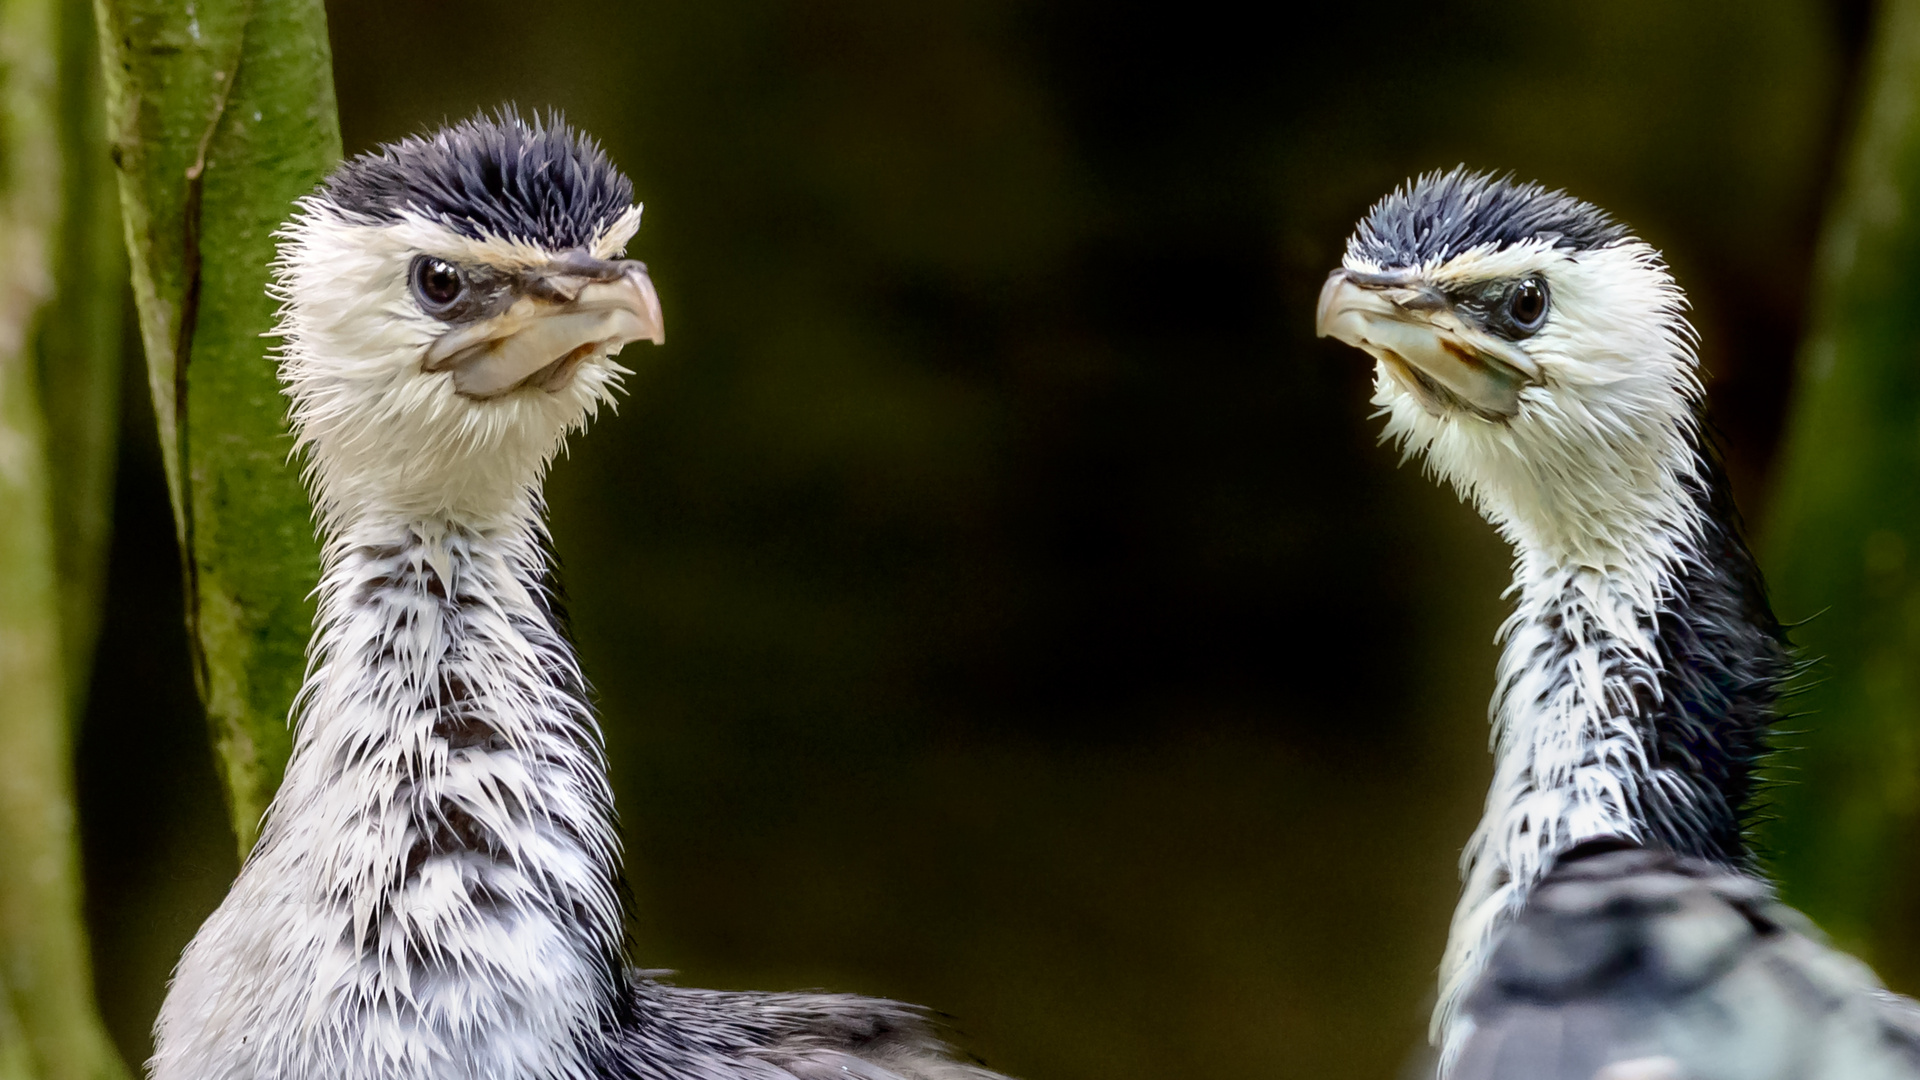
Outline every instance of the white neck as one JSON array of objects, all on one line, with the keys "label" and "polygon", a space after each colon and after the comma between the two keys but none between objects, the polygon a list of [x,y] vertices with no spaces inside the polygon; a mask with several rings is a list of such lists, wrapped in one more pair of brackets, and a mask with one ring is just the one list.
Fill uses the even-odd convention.
[{"label": "white neck", "polygon": [[1497,937],[1559,855],[1586,841],[1618,837],[1736,866],[1747,858],[1740,815],[1786,661],[1784,647],[1717,475],[1693,454],[1671,472],[1677,490],[1655,501],[1663,512],[1642,522],[1631,550],[1623,545],[1599,560],[1534,546],[1516,551],[1516,609],[1501,631],[1504,643],[1491,710],[1496,766],[1484,813],[1462,857],[1463,889],[1443,962],[1433,1034],[1447,1047],[1456,1046],[1468,1030],[1458,1013],[1461,997],[1479,974]]},{"label": "white neck", "polygon": [[1517,607],[1500,632],[1504,639],[1491,715],[1496,768],[1483,815],[1462,856],[1464,890],[1454,917],[1442,969],[1442,1006],[1435,1023],[1444,1023],[1456,999],[1485,961],[1490,938],[1521,906],[1557,854],[1587,840],[1604,837],[1643,838],[1637,802],[1650,773],[1648,747],[1637,701],[1660,674],[1652,621],[1666,584],[1657,577],[1646,592],[1589,567],[1537,560],[1535,553],[1521,552],[1516,567]]},{"label": "white neck", "polygon": [[428,518],[330,513],[318,628],[291,762],[257,845],[230,894],[186,952],[158,1023],[154,1080],[518,1077],[588,1078],[596,1036],[614,1025],[623,989],[619,855],[599,734],[585,704],[577,664],[548,610],[537,503],[530,491],[516,513],[488,529]]}]

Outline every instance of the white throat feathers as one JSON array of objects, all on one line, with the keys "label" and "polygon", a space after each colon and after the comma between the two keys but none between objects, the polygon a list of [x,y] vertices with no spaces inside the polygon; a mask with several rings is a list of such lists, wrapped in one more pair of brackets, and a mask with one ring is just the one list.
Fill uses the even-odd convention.
[{"label": "white throat feathers", "polygon": [[1432,1035],[1447,1048],[1464,1035],[1457,1009],[1502,930],[1560,854],[1588,841],[1629,840],[1737,866],[1747,860],[1744,819],[1780,680],[1788,673],[1786,649],[1700,419],[1702,392],[1685,301],[1658,253],[1589,205],[1558,192],[1458,171],[1422,177],[1375,205],[1321,296],[1320,332],[1363,348],[1377,361],[1374,401],[1386,419],[1384,436],[1456,489],[1514,546],[1513,613],[1499,632],[1504,645],[1490,711],[1496,770],[1482,818],[1462,854],[1463,889],[1443,962]]},{"label": "white throat feathers", "polygon": [[623,910],[618,889],[619,853],[599,742],[571,651],[559,633],[542,582],[546,562],[534,527],[487,533],[434,521],[362,520],[328,537],[318,634],[288,773],[237,883],[184,956],[158,1023],[155,1080],[275,1077],[591,1077],[596,1040],[620,1020]]}]

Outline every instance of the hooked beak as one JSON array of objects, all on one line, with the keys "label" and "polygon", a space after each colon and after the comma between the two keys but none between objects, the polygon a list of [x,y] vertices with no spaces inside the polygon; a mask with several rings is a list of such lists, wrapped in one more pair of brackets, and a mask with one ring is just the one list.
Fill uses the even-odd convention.
[{"label": "hooked beak", "polygon": [[490,318],[449,331],[428,347],[422,366],[429,372],[451,370],[455,392],[474,399],[492,398],[527,385],[554,393],[568,386],[579,364],[590,358],[610,356],[632,341],[646,339],[657,345],[664,343],[664,325],[659,301],[644,265],[632,260],[597,260],[582,252],[568,252],[542,268],[523,276],[521,294],[506,310]]},{"label": "hooked beak", "polygon": [[1463,320],[1441,292],[1405,274],[1366,274],[1342,269],[1331,273],[1320,295],[1316,319],[1316,336],[1335,338],[1372,355],[1434,415],[1465,409],[1490,421],[1510,418],[1518,412],[1520,390],[1541,381],[1540,368],[1524,350]]}]

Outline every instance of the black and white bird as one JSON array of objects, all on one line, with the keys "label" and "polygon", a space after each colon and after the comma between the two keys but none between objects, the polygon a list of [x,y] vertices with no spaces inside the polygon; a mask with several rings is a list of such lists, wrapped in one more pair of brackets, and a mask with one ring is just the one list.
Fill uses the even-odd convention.
[{"label": "black and white bird", "polygon": [[1920,1006],[1886,992],[1863,964],[1826,944],[1804,918],[1779,903],[1753,863],[1746,827],[1779,691],[1793,664],[1701,419],[1703,393],[1685,299],[1658,252],[1600,210],[1563,193],[1457,170],[1418,178],[1372,207],[1320,295],[1316,329],[1370,354],[1385,435],[1453,486],[1514,546],[1514,612],[1506,623],[1491,712],[1496,766],[1484,813],[1462,856],[1463,890],[1446,949],[1432,1030],[1443,1074],[1454,1080],[1861,1080],[1920,1077]]},{"label": "black and white bird", "polygon": [[722,992],[673,987],[627,966],[618,839],[599,732],[551,599],[541,488],[545,470],[568,436],[614,400],[624,370],[611,359],[626,343],[663,340],[662,314],[645,267],[622,256],[641,221],[629,182],[595,145],[555,120],[528,122],[511,115],[470,121],[350,160],[299,206],[281,234],[275,291],[282,302],[280,368],[324,539],[320,608],[288,772],[237,882],[185,951],[157,1022],[153,1080],[998,1080],[950,1056],[920,1009],[889,1001],[837,995]]}]

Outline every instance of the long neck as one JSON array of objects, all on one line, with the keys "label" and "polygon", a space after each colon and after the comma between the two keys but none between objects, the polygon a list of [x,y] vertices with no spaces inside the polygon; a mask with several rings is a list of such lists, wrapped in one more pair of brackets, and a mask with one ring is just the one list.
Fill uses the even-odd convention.
[{"label": "long neck", "polygon": [[[599,733],[588,710],[576,661],[551,609],[536,505],[530,495],[520,513],[496,529],[477,529],[435,520],[364,517],[332,521],[321,590],[321,618],[292,761],[256,861],[305,856],[314,895],[333,905],[321,914],[346,935],[322,966],[333,1001],[353,1004],[328,1018],[371,1075],[418,1077],[449,1075],[584,1076],[595,1035],[615,1022],[623,984],[619,854]],[[385,1053],[420,1059],[380,1065]],[[370,1019],[368,1002],[388,1010]]]},{"label": "long neck", "polygon": [[1524,902],[1557,855],[1585,841],[1617,837],[1735,866],[1748,862],[1744,829],[1755,769],[1789,663],[1783,632],[1772,614],[1755,561],[1743,541],[1723,474],[1708,446],[1693,455],[1698,469],[1680,477],[1679,513],[1638,530],[1637,549],[1610,565],[1525,546],[1516,553],[1516,611],[1503,629],[1504,643],[1492,713],[1497,766],[1485,813],[1462,858],[1465,884],[1443,964],[1443,994],[1435,1024],[1444,1025],[1458,996],[1484,962],[1491,937]]}]

